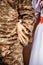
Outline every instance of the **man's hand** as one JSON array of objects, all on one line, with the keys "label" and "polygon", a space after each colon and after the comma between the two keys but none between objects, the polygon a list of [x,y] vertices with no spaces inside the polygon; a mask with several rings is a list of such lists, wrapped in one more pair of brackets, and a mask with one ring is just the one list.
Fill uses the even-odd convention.
[{"label": "man's hand", "polygon": [[25,27],[19,22],[17,24],[17,28],[18,38],[21,43],[26,43],[27,45],[28,41],[28,37],[25,35],[28,34],[28,33]]}]

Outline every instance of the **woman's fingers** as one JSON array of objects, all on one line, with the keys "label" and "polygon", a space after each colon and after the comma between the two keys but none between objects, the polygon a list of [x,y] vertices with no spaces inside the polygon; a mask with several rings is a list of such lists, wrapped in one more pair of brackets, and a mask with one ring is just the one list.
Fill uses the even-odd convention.
[{"label": "woman's fingers", "polygon": [[24,26],[22,26],[22,30],[27,34],[28,34],[28,32]]},{"label": "woman's fingers", "polygon": [[19,32],[18,36],[20,41],[24,43],[28,43],[28,38],[22,31],[20,32]]},{"label": "woman's fingers", "polygon": [[19,39],[21,43],[26,43],[25,38],[24,40],[23,35],[22,37],[20,33],[19,35]]},{"label": "woman's fingers", "polygon": [[22,39],[21,35],[18,35],[18,38],[21,43],[22,43]]},{"label": "woman's fingers", "polygon": [[28,38],[23,31],[18,29],[18,34],[22,34],[20,35],[23,36],[25,39],[26,40],[28,41]]},{"label": "woman's fingers", "polygon": [[28,41],[28,37],[24,34],[28,34],[28,32],[24,26],[22,24],[18,23],[17,26],[17,28],[18,38],[21,43],[27,43]]},{"label": "woman's fingers", "polygon": [[28,33],[28,32],[24,26],[20,23],[18,23],[17,27],[18,31],[19,31],[23,30],[27,35]]},{"label": "woman's fingers", "polygon": [[28,41],[28,37],[21,31],[22,32],[19,32],[25,39],[26,40]]}]

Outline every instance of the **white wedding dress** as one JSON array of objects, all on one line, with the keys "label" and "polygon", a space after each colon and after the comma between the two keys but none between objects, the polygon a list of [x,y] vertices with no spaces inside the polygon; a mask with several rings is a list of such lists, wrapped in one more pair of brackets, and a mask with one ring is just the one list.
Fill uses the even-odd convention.
[{"label": "white wedding dress", "polygon": [[[32,48],[30,58],[29,65],[43,65],[43,23],[40,22],[37,27],[34,35]],[[43,18],[43,7],[41,10],[41,15]]]}]

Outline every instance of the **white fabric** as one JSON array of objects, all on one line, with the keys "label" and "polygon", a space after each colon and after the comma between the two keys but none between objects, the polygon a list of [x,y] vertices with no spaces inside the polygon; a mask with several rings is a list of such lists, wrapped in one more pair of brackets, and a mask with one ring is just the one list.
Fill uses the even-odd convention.
[{"label": "white fabric", "polygon": [[36,2],[36,10],[40,12],[40,4],[41,0],[38,0],[37,4]]},{"label": "white fabric", "polygon": [[40,9],[40,0],[38,0],[37,4],[36,1],[37,0],[32,0],[32,5],[35,11],[35,23],[37,23],[36,20],[38,17],[37,15],[39,14],[41,10]]},{"label": "white fabric", "polygon": [[[32,48],[31,54],[30,58],[29,65],[43,65],[43,23],[39,23],[37,27],[34,35]],[[43,9],[40,10],[40,2],[39,2],[35,10],[35,15],[36,17],[38,13],[41,12],[41,16],[43,17]],[[35,1],[36,0],[34,0],[34,1]]]},{"label": "white fabric", "polygon": [[43,23],[39,23],[36,29],[34,36],[32,49],[30,59],[29,65],[43,65]]},{"label": "white fabric", "polygon": [[36,7],[36,0],[32,0],[32,5],[35,10]]},{"label": "white fabric", "polygon": [[37,4],[36,1],[37,0],[32,0],[32,5],[35,10],[36,11],[40,12],[40,1],[42,0],[38,0]]}]

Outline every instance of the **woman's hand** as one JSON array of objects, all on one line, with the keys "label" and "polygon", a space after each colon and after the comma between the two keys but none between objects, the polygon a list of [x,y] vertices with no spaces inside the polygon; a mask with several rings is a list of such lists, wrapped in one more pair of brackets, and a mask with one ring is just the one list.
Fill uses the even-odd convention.
[{"label": "woman's hand", "polygon": [[25,35],[28,34],[28,33],[25,27],[19,22],[17,24],[17,30],[18,38],[21,43],[26,43],[27,45],[28,41],[28,37]]}]

